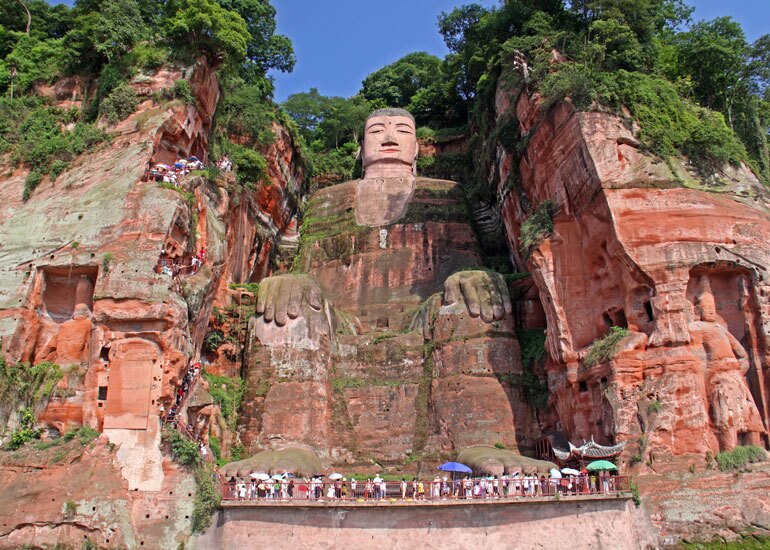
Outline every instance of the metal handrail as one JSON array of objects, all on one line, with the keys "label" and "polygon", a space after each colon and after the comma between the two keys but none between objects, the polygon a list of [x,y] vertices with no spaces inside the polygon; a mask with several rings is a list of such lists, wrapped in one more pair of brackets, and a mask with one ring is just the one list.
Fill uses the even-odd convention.
[{"label": "metal handrail", "polygon": [[533,497],[550,497],[557,499],[573,496],[596,496],[619,495],[630,491],[629,477],[625,476],[612,476],[596,477],[593,486],[589,475],[571,478],[498,478],[496,486],[494,481],[481,478],[443,481],[407,481],[403,487],[402,482],[340,481],[315,481],[298,478],[282,480],[263,481],[250,479],[222,480],[220,484],[223,501],[282,503],[301,502],[328,502],[332,501],[347,502],[408,501],[412,502],[454,500],[482,501],[488,499],[513,499]]}]

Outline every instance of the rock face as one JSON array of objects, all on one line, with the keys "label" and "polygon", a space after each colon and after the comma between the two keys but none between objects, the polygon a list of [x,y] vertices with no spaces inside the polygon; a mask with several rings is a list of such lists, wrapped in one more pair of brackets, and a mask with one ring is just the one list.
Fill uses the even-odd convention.
[{"label": "rock face", "polygon": [[[223,308],[242,298],[239,292],[228,289],[228,282],[248,282],[269,273],[274,252],[284,238],[296,240],[296,206],[303,175],[290,134],[275,124],[276,140],[264,153],[268,166],[268,179],[234,205],[226,189],[194,177],[184,183],[189,196],[144,180],[147,165],[195,155],[207,162],[209,131],[220,94],[216,75],[202,60],[188,75],[196,100],[194,107],[173,103],[167,108],[152,103],[148,94],[171,86],[183,73],[165,69],[132,83],[139,95],[149,97],[130,118],[106,129],[115,135],[109,144],[77,159],[54,183],[44,180],[27,203],[21,201],[25,173],[18,171],[4,181],[0,193],[0,338],[3,356],[9,363],[53,361],[65,371],[59,394],[37,411],[37,420],[52,438],[83,425],[102,431],[117,449],[110,461],[118,473],[118,492],[138,491],[147,499],[179,484],[160,448],[160,414],[169,410],[189,362],[198,355],[215,302]],[[189,265],[199,249],[206,249],[206,264],[196,273],[174,280],[160,272],[160,261]],[[76,80],[55,87],[50,95],[65,106],[84,99]],[[6,507],[0,510],[9,527],[6,533],[19,528],[18,535],[0,536],[0,542],[20,540],[28,532],[14,524],[28,520]],[[131,546],[137,530],[147,526],[135,512],[128,512],[119,539]],[[191,399],[190,421],[205,422],[213,413],[209,395],[207,404]],[[32,514],[37,493],[18,489],[18,504]],[[19,483],[18,468],[3,468],[0,483]],[[42,528],[36,543],[57,542],[57,529],[52,528],[45,539]],[[177,546],[158,535],[151,546]],[[176,532],[182,532],[190,525],[187,519]],[[164,504],[156,508],[162,521]]]},{"label": "rock face", "polygon": [[[501,117],[513,108],[529,144],[518,160],[500,147],[497,166],[499,181],[508,182],[511,170],[518,170],[521,184],[499,189],[510,247],[518,265],[526,265],[538,288],[547,320],[548,384],[558,423],[553,427],[565,431],[573,441],[593,438],[604,443],[630,440],[629,453],[637,452],[644,462],[654,456],[715,453],[742,444],[767,444],[768,305],[767,301],[770,224],[764,188],[746,168],[725,168],[719,189],[707,188],[677,160],[667,163],[643,150],[632,129],[617,116],[598,112],[576,112],[568,102],[543,113],[536,97],[521,94],[517,101],[497,101]],[[521,252],[521,227],[536,207],[550,199],[556,206],[552,234],[526,257]],[[600,362],[588,356],[614,325],[628,330],[614,354]]]}]

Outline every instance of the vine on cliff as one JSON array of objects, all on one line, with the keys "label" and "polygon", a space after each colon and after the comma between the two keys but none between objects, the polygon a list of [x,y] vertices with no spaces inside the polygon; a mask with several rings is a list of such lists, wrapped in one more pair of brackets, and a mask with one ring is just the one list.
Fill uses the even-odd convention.
[{"label": "vine on cliff", "polygon": [[5,425],[10,414],[20,408],[35,408],[50,398],[63,374],[59,366],[49,362],[42,362],[35,365],[24,363],[9,364],[0,356],[0,416],[1,424]]},{"label": "vine on cliff", "polygon": [[205,373],[205,377],[209,384],[209,390],[213,400],[219,406],[226,421],[229,427],[234,430],[237,422],[237,418],[245,392],[245,381],[239,378],[221,376]]}]

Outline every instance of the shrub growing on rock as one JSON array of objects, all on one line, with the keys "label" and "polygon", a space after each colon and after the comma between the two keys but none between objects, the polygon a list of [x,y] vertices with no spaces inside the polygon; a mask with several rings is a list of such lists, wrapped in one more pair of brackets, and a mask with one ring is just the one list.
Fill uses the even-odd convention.
[{"label": "shrub growing on rock", "polygon": [[623,338],[629,334],[628,330],[624,328],[613,326],[607,335],[593,342],[590,350],[585,358],[585,366],[593,366],[608,361],[615,355],[619,343]]},{"label": "shrub growing on rock", "polygon": [[522,223],[519,237],[521,253],[526,257],[540,244],[552,234],[553,230],[553,217],[556,211],[556,207],[552,200],[545,200],[534,211],[530,217]]},{"label": "shrub growing on rock", "polygon": [[102,115],[106,116],[110,123],[114,124],[123,120],[135,112],[139,102],[138,96],[134,89],[127,84],[121,84],[112,91],[102,102],[100,108]]},{"label": "shrub growing on rock", "polygon": [[162,434],[163,443],[168,446],[175,461],[180,464],[186,466],[199,466],[201,462],[201,457],[198,445],[185,437],[172,427],[165,427]]}]

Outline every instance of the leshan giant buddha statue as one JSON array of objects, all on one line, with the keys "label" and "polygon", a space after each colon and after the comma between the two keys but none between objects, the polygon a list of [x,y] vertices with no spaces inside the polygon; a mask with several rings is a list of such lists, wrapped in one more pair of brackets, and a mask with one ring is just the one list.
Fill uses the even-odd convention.
[{"label": "leshan giant buddha statue", "polygon": [[246,397],[246,424],[241,436],[249,451],[302,444],[337,462],[371,459],[397,462],[410,454],[460,450],[467,445],[502,443],[516,449],[516,425],[529,425],[528,411],[519,389],[509,384],[522,372],[507,287],[502,275],[481,269],[480,253],[461,190],[456,182],[417,177],[416,172],[417,143],[413,116],[401,109],[383,109],[373,112],[365,122],[363,149],[363,178],[324,188],[310,198],[305,213],[295,274],[272,276],[260,282],[256,317],[250,323],[251,350],[248,368],[249,391]]}]

